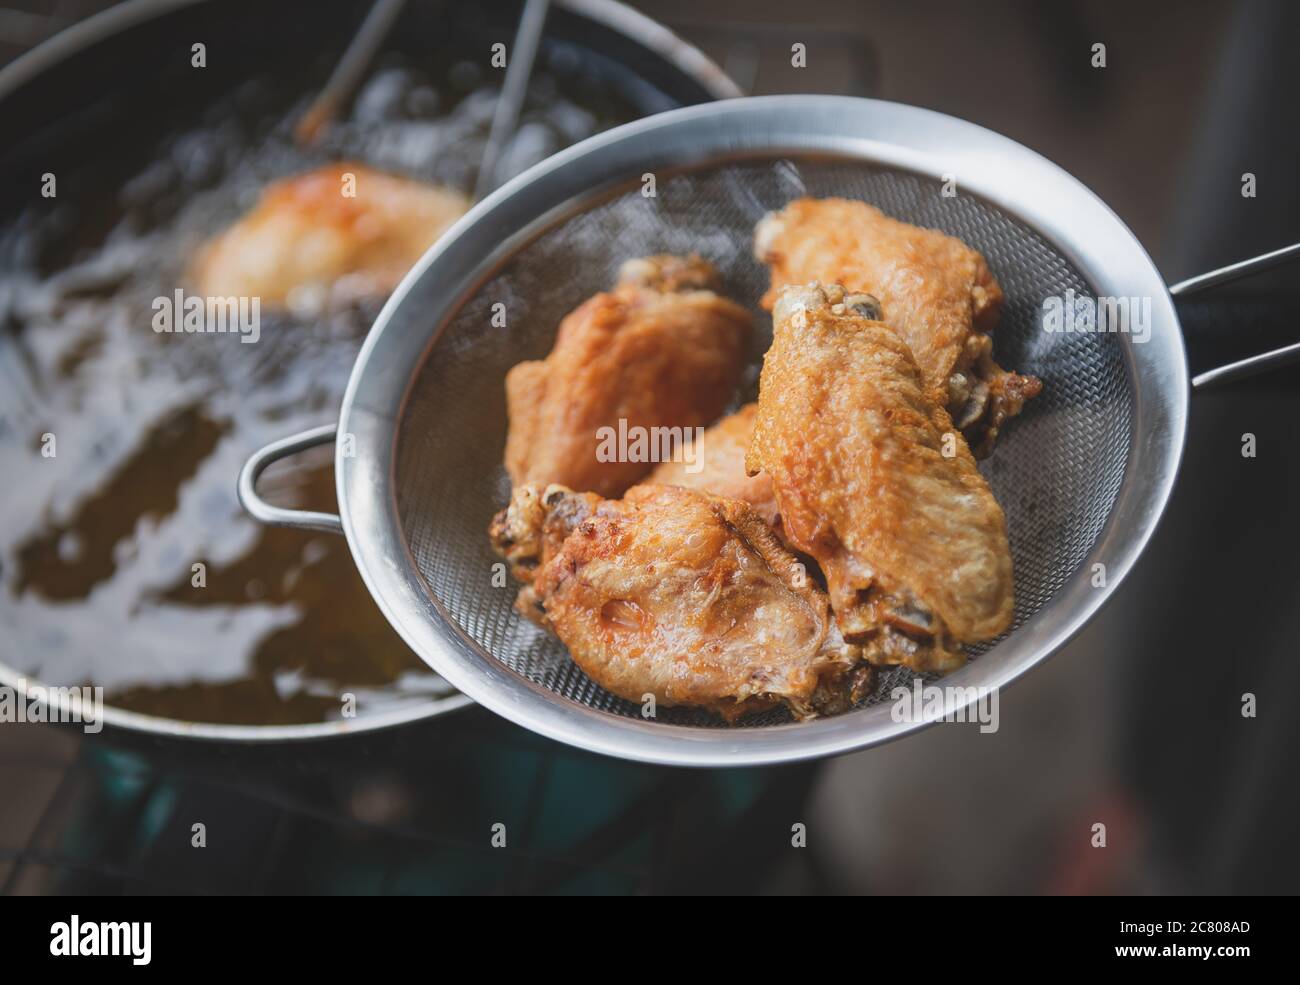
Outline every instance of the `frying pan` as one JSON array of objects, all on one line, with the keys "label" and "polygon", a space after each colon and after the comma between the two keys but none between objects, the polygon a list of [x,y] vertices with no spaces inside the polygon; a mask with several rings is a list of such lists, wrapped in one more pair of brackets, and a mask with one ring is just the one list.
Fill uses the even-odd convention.
[{"label": "frying pan", "polygon": [[[269,76],[289,92],[304,94],[323,81],[315,60],[343,51],[373,0],[339,0],[324,6],[310,2],[269,4],[256,0],[130,0],[74,26],[0,70],[0,118],[6,134],[22,136],[0,150],[0,217],[9,217],[28,205],[42,172],[57,172],[61,195],[76,201],[80,211],[77,233],[89,243],[108,226],[124,181],[148,167],[164,135],[193,124],[196,111],[255,76]],[[555,0],[547,22],[546,43],[563,47],[640,115],[739,93],[734,84],[705,56],[650,19],[612,0]],[[463,57],[468,49],[488,51],[490,40],[513,38],[521,3],[407,4],[384,50],[402,52],[418,64]],[[372,730],[436,715],[468,704],[466,697],[457,695],[417,705],[320,724],[257,726],[184,721],[106,707],[104,721],[111,728],[156,735],[250,742],[323,738]],[[0,685],[34,691],[42,682],[0,663]],[[190,65],[190,46],[199,40],[207,44],[208,64],[201,72]],[[69,256],[81,244],[68,242]]]},{"label": "frying pan", "polygon": [[[692,709],[661,708],[655,719],[598,687],[568,659],[562,645],[512,613],[513,589],[495,580],[485,527],[509,491],[500,463],[505,433],[503,374],[519,359],[543,357],[563,313],[611,282],[620,260],[641,254],[698,250],[720,266],[730,295],[754,307],[767,277],[750,255],[753,225],[762,215],[799,195],[861,197],[894,216],[957,235],[986,255],[1009,300],[994,337],[999,363],[1042,377],[1046,391],[1009,427],[983,470],[1006,513],[1017,577],[1015,621],[1003,638],[970,650],[971,662],[942,681],[957,688],[1002,688],[1064,646],[1122,584],[1160,519],[1177,476],[1192,385],[1208,385],[1299,357],[1300,343],[1191,378],[1174,297],[1281,262],[1300,251],[1293,247],[1168,288],[1139,242],[1112,211],[1076,179],[1038,154],[989,130],[924,109],[878,101],[827,96],[783,96],[732,100],[667,113],[596,136],[532,168],[479,204],[424,257],[384,307],[355,364],[336,425],[273,443],[249,459],[239,479],[241,501],[262,522],[342,532],[368,588],[391,623],[420,657],[472,699],[527,728],[590,750],[631,759],[696,766],[776,763],[844,753],[905,735],[932,722],[897,720],[889,696],[912,675],[898,668],[882,673],[876,691],[848,714],[796,724],[778,710],[729,728]],[[271,461],[334,438],[339,516],[277,509],[257,496],[256,478]],[[1055,332],[1044,328],[1043,301],[1048,298],[1130,299],[1149,319],[1129,332]],[[979,692],[948,692],[945,713],[956,713]],[[490,317],[499,302],[508,314],[503,328]]]}]

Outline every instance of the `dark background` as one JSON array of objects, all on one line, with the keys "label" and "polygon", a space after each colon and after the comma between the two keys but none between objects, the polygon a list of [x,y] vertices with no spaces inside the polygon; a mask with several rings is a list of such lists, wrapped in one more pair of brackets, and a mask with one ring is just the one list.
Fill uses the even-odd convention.
[{"label": "dark background", "polygon": [[[692,772],[618,763],[555,746],[475,708],[389,735],[307,751],[155,747],[120,749],[55,728],[0,726],[0,887],[7,893],[66,891],[421,891],[1088,892],[1293,893],[1300,884],[1295,763],[1300,727],[1285,707],[1300,686],[1295,441],[1300,369],[1290,368],[1193,396],[1189,441],[1175,499],[1144,559],[1101,617],[1065,651],[1002,696],[1000,732],[979,737],[966,726],[941,726],[889,746],[819,764],[767,770]],[[1103,197],[1140,238],[1169,282],[1300,239],[1300,150],[1295,121],[1300,5],[1275,2],[798,3],[757,0],[703,4],[671,0],[640,6],[703,48],[752,93],[804,91],[869,95],[933,108],[1000,131],[1055,160]],[[1267,336],[1300,337],[1294,271],[1286,269],[1221,292],[1188,314],[1194,367]],[[101,5],[0,1],[0,61]],[[192,819],[211,819],[208,850],[188,848]],[[511,845],[492,850],[489,827],[509,821]],[[790,44],[807,44],[808,68],[790,68]],[[808,848],[789,847],[793,823],[807,824]],[[1092,43],[1107,44],[1107,68],[1090,67]],[[1258,197],[1240,196],[1242,172],[1257,175]],[[1257,695],[1258,718],[1241,717],[1242,693]],[[1107,848],[1091,848],[1092,825],[1107,824]],[[1242,434],[1257,435],[1257,458],[1241,457]]]}]

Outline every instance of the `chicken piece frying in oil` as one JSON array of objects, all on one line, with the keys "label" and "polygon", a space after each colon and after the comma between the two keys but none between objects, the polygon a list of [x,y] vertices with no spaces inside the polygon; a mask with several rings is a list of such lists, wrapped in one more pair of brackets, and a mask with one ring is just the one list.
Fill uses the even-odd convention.
[{"label": "chicken piece frying in oil", "polygon": [[336,163],[268,185],[253,210],[202,248],[191,273],[200,293],[208,297],[259,297],[263,304],[309,310],[323,307],[328,301],[387,295],[440,235],[469,209],[469,200],[459,192],[406,178],[385,174],[355,163]]},{"label": "chicken piece frying in oil", "polygon": [[623,265],[616,288],[588,299],[562,320],[552,352],[543,360],[518,363],[506,376],[506,393],[509,424],[504,463],[514,485],[553,483],[615,497],[646,475],[656,458],[607,452],[610,433],[666,435],[674,428],[679,441],[715,419],[728,404],[740,373],[751,320],[746,310],[715,292],[717,276],[711,265],[698,257],[664,256],[635,259]]},{"label": "chicken piece frying in oil", "polygon": [[825,575],[834,612],[845,640],[861,645],[871,663],[904,665],[918,671],[948,671],[965,661],[960,644],[994,638],[1009,626],[1013,609],[1012,565],[1003,514],[965,443],[924,378],[903,339],[883,322],[877,298],[816,284],[781,289],[774,308],[774,339],[762,369],[757,420],[747,459],[748,470],[770,474],[787,542],[816,559]]},{"label": "chicken piece frying in oil", "polygon": [[619,500],[606,500],[557,486],[526,485],[516,488],[511,506],[493,522],[494,546],[531,583],[522,589],[516,607],[559,636],[580,668],[604,689],[638,704],[650,693],[662,705],[706,708],[731,721],[784,703],[798,719],[844,711],[870,691],[871,673],[856,647],[845,643],[831,615],[829,601],[759,515],[742,502],[672,486],[638,485]]},{"label": "chicken piece frying in oil", "polygon": [[1004,370],[993,360],[991,332],[999,317],[1004,297],[983,256],[955,237],[892,219],[864,202],[834,198],[820,199],[802,198],[763,218],[755,232],[755,256],[771,267],[771,287],[763,302],[770,309],[781,287],[813,282],[842,284],[847,290],[869,293],[883,302],[889,324],[909,346],[927,386],[940,388],[945,407],[979,458],[990,454],[1002,424],[1019,413],[1025,402],[1042,391],[1039,379]]}]

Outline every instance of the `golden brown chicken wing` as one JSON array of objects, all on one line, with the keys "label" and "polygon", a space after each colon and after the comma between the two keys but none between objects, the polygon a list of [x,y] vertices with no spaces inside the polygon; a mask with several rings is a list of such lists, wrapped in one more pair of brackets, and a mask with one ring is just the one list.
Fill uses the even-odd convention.
[{"label": "golden brown chicken wing", "polygon": [[832,606],[845,639],[861,645],[872,663],[902,664],[919,671],[947,671],[964,662],[959,644],[993,638],[1009,626],[1013,605],[1012,569],[1004,516],[946,411],[933,398],[905,342],[881,320],[877,299],[815,284],[780,290],[774,310],[774,341],[762,368],[757,420],[747,459],[750,471],[765,470],[771,477],[787,541],[817,560],[826,576]]},{"label": "golden brown chicken wing", "polygon": [[927,385],[940,388],[945,406],[979,458],[989,454],[1003,423],[1020,412],[1025,401],[1041,392],[1041,381],[1001,369],[993,359],[990,333],[998,319],[1004,295],[982,256],[958,239],[889,218],[861,200],[803,198],[762,219],[755,232],[755,255],[771,267],[771,287],[763,302],[770,309],[781,287],[812,282],[843,284],[848,290],[866,292],[880,299],[888,313],[889,323],[909,346]]},{"label": "golden brown chicken wing", "polygon": [[191,272],[200,292],[208,297],[257,296],[267,305],[303,304],[316,308],[331,297],[344,299],[389,293],[441,233],[469,209],[468,199],[458,192],[375,171],[356,163],[335,163],[269,185],[252,211],[205,246]]},{"label": "golden brown chicken wing", "polygon": [[751,324],[747,311],[714,292],[715,270],[699,257],[657,256],[625,263],[615,290],[589,298],[561,322],[554,348],[545,360],[519,363],[507,373],[506,390],[509,426],[504,462],[514,484],[557,484],[616,497],[702,428],[728,404],[739,375]]},{"label": "golden brown chicken wing", "polygon": [[[651,693],[659,704],[705,707],[730,720],[783,703],[800,719],[845,710],[870,690],[870,672],[857,647],[846,644],[835,625],[827,599],[760,516],[743,503],[677,487],[642,485],[629,490],[623,500],[603,500],[553,485],[543,490],[531,485],[515,489],[512,521],[494,529],[494,535],[509,530],[509,541],[496,547],[513,552],[512,565],[536,573],[516,604],[565,642],[575,662],[603,688],[636,703]],[[521,564],[526,544],[533,545],[537,565]]]},{"label": "golden brown chicken wing", "polygon": [[[515,579],[527,585],[532,583],[537,570],[555,556],[578,524],[608,502],[595,493],[579,493],[560,485],[545,487],[537,483],[527,483],[513,488],[510,504],[495,515],[489,527],[489,537],[496,552],[509,563],[511,573]],[[531,596],[521,596],[519,611],[536,621],[540,612],[530,604]]]},{"label": "golden brown chicken wing", "polygon": [[780,523],[770,478],[763,472],[751,477],[746,473],[745,456],[752,437],[758,405],[751,403],[713,425],[705,431],[694,454],[677,453],[671,462],[660,464],[650,474],[646,482],[701,490],[721,497],[740,500],[748,504],[775,529]]}]

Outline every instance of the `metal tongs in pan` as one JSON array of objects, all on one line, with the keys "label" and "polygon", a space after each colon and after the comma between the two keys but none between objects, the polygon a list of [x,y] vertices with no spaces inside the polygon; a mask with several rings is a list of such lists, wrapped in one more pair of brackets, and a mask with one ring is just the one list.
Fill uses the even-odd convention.
[{"label": "metal tongs in pan", "polygon": [[[544,28],[550,0],[527,0],[507,61],[507,70],[478,172],[474,194],[474,201],[482,199],[499,185],[497,173],[500,156],[506,142],[517,128]],[[304,146],[315,143],[357,89],[404,7],[405,0],[376,0],[354,39],[340,59],[326,84],[299,120],[294,129],[295,139]]]}]

